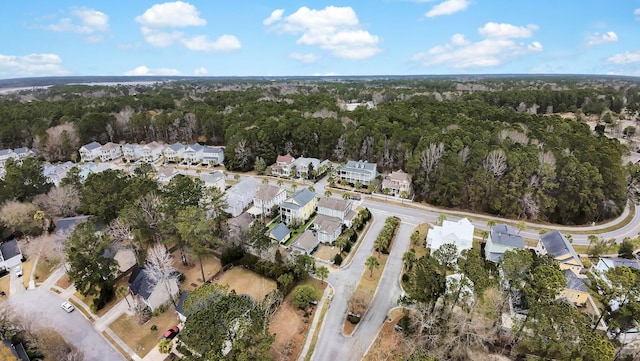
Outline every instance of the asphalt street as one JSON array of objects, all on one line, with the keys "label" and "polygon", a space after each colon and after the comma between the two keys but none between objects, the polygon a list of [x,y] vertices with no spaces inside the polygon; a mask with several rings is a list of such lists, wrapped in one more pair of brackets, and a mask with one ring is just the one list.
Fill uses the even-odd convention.
[{"label": "asphalt street", "polygon": [[68,313],[61,308],[61,304],[64,300],[45,288],[31,289],[11,296],[7,301],[16,314],[24,317],[36,327],[45,327],[54,329],[70,344],[84,352],[84,361],[117,361],[124,360],[123,356],[115,349],[95,330],[93,326],[78,310]]}]

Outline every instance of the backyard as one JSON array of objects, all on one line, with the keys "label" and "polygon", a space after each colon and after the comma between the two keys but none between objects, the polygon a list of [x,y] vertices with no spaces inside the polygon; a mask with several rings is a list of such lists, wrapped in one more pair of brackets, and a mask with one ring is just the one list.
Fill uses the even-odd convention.
[{"label": "backyard", "polygon": [[315,257],[323,260],[331,262],[333,261],[336,254],[338,254],[339,250],[337,247],[325,244],[320,244],[317,250],[314,254]]},{"label": "backyard", "polygon": [[266,295],[277,287],[276,282],[242,267],[234,267],[224,273],[214,282],[223,285],[228,285],[230,289],[234,290],[239,294],[248,294],[255,300],[258,302],[262,301]]},{"label": "backyard", "polygon": [[[194,289],[203,284],[206,280],[202,280],[202,276],[199,259],[194,259],[186,266],[182,264],[179,250],[174,250],[172,254],[174,261],[173,266],[185,277],[181,287],[184,289]],[[221,270],[221,265],[219,259],[215,257],[210,257],[206,258],[203,258],[203,265],[205,276],[207,280],[212,278]]]}]

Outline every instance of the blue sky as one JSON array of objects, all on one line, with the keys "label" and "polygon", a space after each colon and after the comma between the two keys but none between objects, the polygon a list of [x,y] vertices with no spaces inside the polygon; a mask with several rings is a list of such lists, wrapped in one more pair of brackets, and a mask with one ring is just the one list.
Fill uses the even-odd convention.
[{"label": "blue sky", "polygon": [[25,0],[4,2],[0,16],[0,32],[3,36],[0,48],[0,78],[65,75],[190,75],[225,76],[384,75],[542,73],[640,75],[640,0],[609,1],[599,0],[373,0],[344,2],[308,1],[261,1],[251,0],[223,1],[195,0],[170,2],[138,0],[134,1]]}]

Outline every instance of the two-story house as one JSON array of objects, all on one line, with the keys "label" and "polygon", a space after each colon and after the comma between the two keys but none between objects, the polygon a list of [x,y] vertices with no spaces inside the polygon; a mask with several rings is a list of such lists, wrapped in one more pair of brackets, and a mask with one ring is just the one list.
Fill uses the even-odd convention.
[{"label": "two-story house", "polygon": [[525,242],[523,237],[519,235],[517,231],[511,226],[504,224],[498,224],[491,228],[485,248],[485,257],[486,259],[495,263],[499,263],[507,250],[520,249],[525,249]]},{"label": "two-story house", "polygon": [[186,146],[182,156],[183,160],[183,163],[188,164],[197,164],[201,162],[203,158],[203,146],[197,143]]},{"label": "two-story house", "polygon": [[125,161],[130,162],[136,161],[140,158],[141,154],[141,146],[137,144],[126,144],[122,146],[123,157]]},{"label": "two-story house", "polygon": [[110,161],[118,158],[122,156],[122,150],[121,145],[112,142],[108,142],[100,148],[101,152],[100,157],[100,161],[105,162]]},{"label": "two-story house", "polygon": [[375,163],[371,163],[362,161],[356,161],[350,160],[340,169],[339,174],[340,181],[343,181],[352,184],[360,183],[364,186],[367,186],[373,182],[377,176],[377,166]]},{"label": "two-story house", "polygon": [[224,160],[224,149],[220,147],[214,147],[204,146],[202,150],[202,165],[213,166],[223,164]]},{"label": "two-story house", "polygon": [[337,218],[348,227],[351,227],[352,221],[355,216],[356,216],[356,212],[352,210],[352,203],[346,200],[342,199],[327,197],[323,197],[318,201],[317,208],[317,213],[320,215],[324,215]]},{"label": "two-story house", "polygon": [[264,214],[269,214],[274,206],[278,206],[287,199],[287,194],[285,189],[280,187],[266,184],[261,184],[258,189],[253,199],[253,206],[249,212],[256,216]]},{"label": "two-story house", "polygon": [[319,214],[313,221],[311,228],[314,233],[318,239],[319,242],[328,243],[332,243],[339,237],[342,232],[342,226],[343,224],[339,218],[335,217],[328,216],[323,214]]},{"label": "two-story house", "polygon": [[165,147],[163,151],[163,156],[166,162],[178,163],[181,162],[186,146],[178,142]]},{"label": "two-story house", "polygon": [[411,175],[401,170],[397,170],[399,171],[394,171],[389,174],[385,176],[382,182],[382,189],[383,193],[388,194],[394,196],[398,196],[409,197],[412,193],[412,179]]},{"label": "two-story house", "polygon": [[27,157],[31,157],[35,156],[35,152],[30,149],[26,147],[20,147],[22,148],[17,148],[13,150],[14,153],[19,161],[23,160]]},{"label": "two-story house", "polygon": [[12,149],[3,149],[1,150],[0,151],[0,167],[4,166],[4,164],[7,160],[12,159],[17,159],[17,155],[15,153]]},{"label": "two-story house", "polygon": [[595,266],[595,269],[602,273],[606,273],[610,269],[618,267],[628,267],[640,270],[640,262],[637,260],[621,258],[600,258],[598,262]]},{"label": "two-story house", "polygon": [[158,142],[154,141],[140,147],[140,160],[147,163],[152,163],[158,160],[162,157],[164,146]]},{"label": "two-story house", "polygon": [[564,299],[573,304],[577,306],[584,306],[588,300],[589,296],[589,292],[584,282],[584,278],[580,277],[570,270],[568,269],[563,272],[567,282],[567,283],[565,288],[560,293],[557,298]]},{"label": "two-story house", "polygon": [[309,178],[309,171],[314,173],[319,169],[320,165],[320,159],[314,158],[298,157],[294,162],[292,168],[295,169],[295,176],[303,178]]},{"label": "two-story house", "polygon": [[242,180],[238,183],[227,190],[226,195],[227,207],[225,211],[235,217],[239,216],[251,203],[257,191],[257,189],[260,184],[258,180],[253,177],[249,177]]},{"label": "two-story house", "polygon": [[92,161],[100,158],[101,154],[101,149],[102,145],[95,141],[84,145],[79,149],[80,157],[82,162]]},{"label": "two-story house", "polygon": [[473,242],[474,226],[467,218],[463,218],[456,222],[445,220],[443,221],[441,226],[435,226],[428,231],[426,239],[426,247],[431,249],[431,252],[433,252],[445,244],[453,244],[456,246],[458,256],[464,249],[471,249],[473,246]]},{"label": "two-story house", "polygon": [[315,211],[316,205],[316,194],[307,188],[303,188],[295,193],[280,205],[280,214],[283,222],[287,225],[306,222],[312,215]]},{"label": "two-story house", "polygon": [[559,262],[560,269],[564,271],[568,269],[574,272],[577,276],[584,267],[579,256],[575,251],[570,242],[558,230],[554,230],[540,236],[538,243],[535,249],[537,253],[541,255],[550,254]]},{"label": "two-story house", "polygon": [[222,192],[224,192],[226,187],[226,181],[225,177],[224,172],[220,171],[221,170],[217,170],[204,174],[200,174],[200,180],[203,181],[205,187],[210,188],[215,187]]},{"label": "two-story house", "polygon": [[287,177],[292,176],[292,168],[295,162],[295,158],[289,154],[282,156],[278,156],[275,163],[271,166],[272,175],[281,176]]}]

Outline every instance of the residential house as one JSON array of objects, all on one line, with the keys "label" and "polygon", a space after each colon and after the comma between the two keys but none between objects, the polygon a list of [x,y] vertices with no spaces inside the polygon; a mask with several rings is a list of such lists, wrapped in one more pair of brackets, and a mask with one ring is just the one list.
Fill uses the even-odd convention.
[{"label": "residential house", "polygon": [[342,221],[338,218],[320,214],[313,221],[311,228],[315,234],[319,242],[328,243],[332,244],[340,235],[342,232]]},{"label": "residential house", "polygon": [[260,182],[253,177],[247,177],[226,191],[227,208],[224,210],[233,217],[237,217],[246,209],[247,209],[253,200]]},{"label": "residential house", "polygon": [[357,161],[349,160],[339,171],[339,175],[340,181],[344,181],[348,183],[353,184],[359,183],[363,185],[363,186],[367,186],[372,183],[376,179],[377,175],[377,166],[375,163],[371,163],[362,161]]},{"label": "residential house", "polygon": [[197,143],[188,146],[185,149],[182,156],[183,163],[188,164],[197,164],[201,162],[203,158],[203,146]]},{"label": "residential house", "polygon": [[129,278],[129,289],[134,298],[143,301],[152,311],[160,306],[168,303],[179,294],[179,290],[176,277],[165,281],[158,281],[156,278],[152,277],[149,271],[143,268],[135,267],[134,268]]},{"label": "residential house", "polygon": [[619,258],[600,258],[598,262],[595,266],[595,269],[602,273],[606,273],[610,269],[617,267],[628,267],[640,270],[640,263],[638,260]]},{"label": "residential house", "polygon": [[385,176],[382,182],[382,189],[383,193],[395,196],[409,197],[412,193],[412,179],[411,175],[401,170],[397,170],[399,171],[394,171],[389,174]]},{"label": "residential house", "polygon": [[80,147],[79,151],[82,162],[92,161],[99,158],[101,155],[101,149],[102,145],[96,141],[89,143]]},{"label": "residential house", "polygon": [[301,157],[296,159],[293,163],[292,170],[295,170],[295,176],[303,178],[308,178],[309,174],[309,171],[316,172],[320,167],[320,160],[316,158],[309,158]]},{"label": "residential house", "polygon": [[164,147],[163,145],[155,141],[153,141],[140,147],[140,160],[147,163],[152,163],[156,161],[161,158],[163,153]]},{"label": "residential house", "polygon": [[200,178],[203,182],[205,187],[209,188],[214,187],[218,188],[222,192],[224,192],[226,187],[226,181],[225,176],[223,171],[218,170],[214,171],[204,174],[200,174]]},{"label": "residential house", "polygon": [[166,166],[164,167],[160,167],[157,172],[156,175],[158,182],[165,185],[169,183],[173,177],[174,177],[179,174],[179,172],[175,167],[171,166]]},{"label": "residential house", "polygon": [[73,231],[78,224],[86,222],[89,218],[89,216],[83,215],[82,216],[70,217],[60,219],[56,223],[56,231],[55,238],[56,242],[60,243],[64,243]]},{"label": "residential house", "polygon": [[280,213],[282,221],[286,224],[290,225],[298,222],[303,223],[307,221],[315,211],[316,203],[316,194],[307,188],[303,188],[295,193],[280,205]]},{"label": "residential house", "polygon": [[202,150],[202,165],[213,166],[223,164],[224,158],[224,149],[220,147],[213,147],[205,146]]},{"label": "residential house", "polygon": [[426,239],[426,247],[430,248],[432,252],[438,249],[445,244],[453,244],[456,246],[458,255],[465,249],[471,249],[473,246],[473,242],[474,226],[467,218],[463,218],[456,222],[445,220],[443,221],[441,226],[435,226],[428,231]]},{"label": "residential house", "polygon": [[319,244],[319,240],[313,233],[311,230],[307,230],[298,236],[298,237],[290,246],[293,250],[297,252],[306,254],[310,254],[316,249]]},{"label": "residential house", "polygon": [[445,281],[446,291],[447,295],[455,295],[456,299],[461,302],[472,303],[474,299],[474,285],[472,281],[462,273],[456,273],[445,276]]},{"label": "residential house", "polygon": [[248,232],[251,226],[255,219],[249,214],[246,212],[241,214],[237,217],[233,218],[228,221],[229,229],[229,233],[232,239],[239,240]]},{"label": "residential house", "polygon": [[559,262],[560,269],[564,271],[568,269],[572,270],[576,275],[579,274],[584,267],[578,255],[575,251],[570,242],[557,229],[539,236],[540,238],[535,250],[539,255],[550,254]]},{"label": "residential house", "polygon": [[252,215],[257,216],[264,214],[270,214],[272,208],[279,205],[286,200],[287,196],[286,190],[280,187],[266,184],[261,184],[258,189],[253,199],[253,207],[249,211]]},{"label": "residential house", "polygon": [[490,261],[497,263],[501,261],[506,251],[516,249],[525,249],[525,242],[523,237],[519,235],[517,231],[511,226],[504,224],[499,224],[492,227],[488,237],[485,249],[485,258]]},{"label": "residential house", "polygon": [[289,154],[282,156],[277,156],[276,163],[271,166],[271,171],[272,175],[288,177],[292,175],[292,167],[294,166],[295,158]]},{"label": "residential house", "polygon": [[164,148],[163,152],[163,156],[166,162],[178,163],[182,160],[183,154],[186,148],[183,144],[178,142]]},{"label": "residential house", "polygon": [[584,282],[584,278],[580,277],[573,272],[569,269],[564,270],[564,275],[567,281],[567,286],[563,289],[558,297],[560,299],[565,299],[571,303],[577,306],[584,306],[589,298],[589,292]]},{"label": "residential house", "polygon": [[21,264],[23,256],[17,241],[15,238],[14,238],[0,244],[0,269],[10,269],[17,266]]},{"label": "residential house", "polygon": [[43,175],[52,183],[57,187],[59,186],[62,180],[66,175],[69,170],[74,167],[74,163],[68,161],[57,165],[54,165],[48,162],[43,164]]},{"label": "residential house", "polygon": [[35,156],[35,152],[30,149],[26,147],[20,147],[22,148],[17,148],[13,150],[14,153],[19,161],[21,161],[27,157],[31,157]]},{"label": "residential house", "polygon": [[137,263],[136,256],[134,250],[130,248],[127,248],[123,245],[117,242],[113,242],[111,246],[107,248],[103,254],[104,257],[112,259],[117,262],[118,268],[114,273],[114,275],[116,278],[124,274],[133,268]]},{"label": "residential house", "polygon": [[5,165],[3,164],[9,159],[15,159],[18,157],[12,149],[3,149],[1,150],[0,151],[0,167]]},{"label": "residential house", "polygon": [[285,243],[290,239],[291,233],[284,223],[280,223],[270,230],[268,235],[271,239],[280,243]]},{"label": "residential house", "polygon": [[318,201],[317,208],[317,214],[322,215],[339,218],[341,222],[345,224],[347,227],[351,227],[352,220],[356,217],[356,212],[352,210],[352,203],[346,200],[342,199],[327,197],[323,197]]},{"label": "residential house", "polygon": [[110,161],[118,158],[122,156],[122,150],[121,145],[111,142],[109,142],[104,145],[101,148],[100,161],[105,162]]},{"label": "residential house", "polygon": [[375,108],[375,102],[371,101],[368,101],[364,103],[356,102],[352,102],[345,104],[345,110],[350,111],[354,111],[356,108],[361,107],[365,107],[369,110]]},{"label": "residential house", "polygon": [[126,144],[121,147],[123,153],[123,157],[125,161],[130,162],[137,161],[141,156],[141,146],[137,144]]}]

